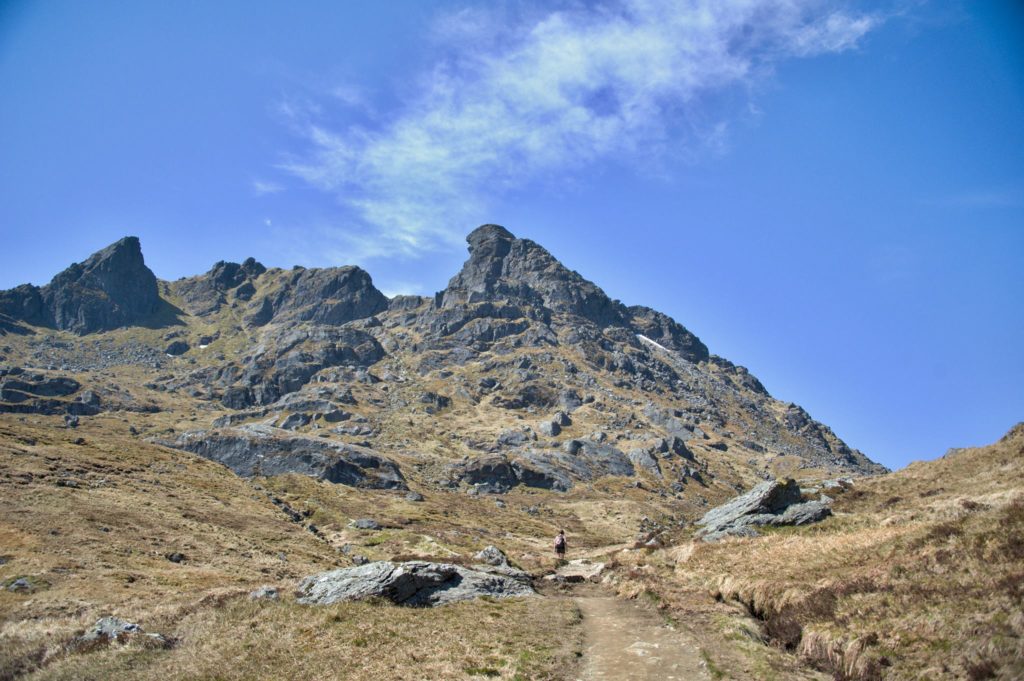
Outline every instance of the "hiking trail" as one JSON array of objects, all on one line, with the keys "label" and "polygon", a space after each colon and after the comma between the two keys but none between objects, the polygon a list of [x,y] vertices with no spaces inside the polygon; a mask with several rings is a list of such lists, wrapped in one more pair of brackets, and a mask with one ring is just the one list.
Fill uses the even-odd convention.
[{"label": "hiking trail", "polygon": [[615,680],[621,679],[679,681],[702,680],[711,678],[701,657],[699,645],[684,632],[669,626],[661,617],[635,603],[611,596],[595,595],[573,597],[581,610],[584,635],[584,652],[579,681]]}]

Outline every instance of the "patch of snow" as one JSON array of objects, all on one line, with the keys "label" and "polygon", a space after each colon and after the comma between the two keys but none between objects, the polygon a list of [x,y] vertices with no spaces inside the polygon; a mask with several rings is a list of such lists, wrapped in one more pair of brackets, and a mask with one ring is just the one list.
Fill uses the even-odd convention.
[{"label": "patch of snow", "polygon": [[208,347],[208,344],[201,344],[197,346],[200,349],[204,349]]},{"label": "patch of snow", "polygon": [[636,334],[638,339],[651,345],[663,351],[670,352],[668,349],[655,341],[641,334]]}]

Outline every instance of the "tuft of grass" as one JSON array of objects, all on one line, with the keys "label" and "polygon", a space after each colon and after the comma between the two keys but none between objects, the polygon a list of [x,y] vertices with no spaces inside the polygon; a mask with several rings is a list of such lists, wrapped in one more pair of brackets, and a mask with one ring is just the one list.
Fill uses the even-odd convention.
[{"label": "tuft of grass", "polygon": [[706,650],[701,649],[700,654],[702,660],[712,678],[717,681],[717,680],[725,678],[725,674],[715,663]]}]

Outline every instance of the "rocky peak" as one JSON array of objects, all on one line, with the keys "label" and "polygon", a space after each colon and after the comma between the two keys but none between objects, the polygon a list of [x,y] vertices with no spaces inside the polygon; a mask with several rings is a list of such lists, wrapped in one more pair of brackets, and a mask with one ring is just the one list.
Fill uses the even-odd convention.
[{"label": "rocky peak", "polygon": [[207,275],[220,290],[227,290],[237,287],[249,279],[253,279],[266,271],[266,267],[251,257],[240,264],[231,262],[220,261],[213,266]]},{"label": "rocky peak", "polygon": [[231,298],[242,301],[249,301],[256,291],[254,280],[266,271],[266,267],[251,257],[240,263],[218,261],[206,274],[176,282],[173,287],[184,303],[186,310],[191,314],[202,316],[214,313]]},{"label": "rocky peak", "polygon": [[387,309],[389,300],[374,285],[370,276],[364,269],[354,266],[331,268],[299,268],[280,275],[277,281],[268,284],[269,289],[263,297],[254,301],[254,312],[246,319],[251,325],[261,326],[271,321],[303,321],[331,325],[340,325],[347,322],[372,316]]},{"label": "rocky peak", "polygon": [[546,308],[552,312],[580,316],[601,326],[624,325],[629,314],[621,303],[612,300],[598,287],[566,267],[541,246],[530,240],[517,238],[504,227],[488,224],[475,229],[467,238],[470,256],[461,270],[437,297],[441,307],[450,308],[478,302],[499,301]]},{"label": "rocky peak", "polygon": [[31,323],[84,334],[141,323],[158,311],[162,303],[158,293],[156,277],[144,262],[139,239],[130,235],[97,252],[81,263],[75,263],[54,277],[50,283],[42,288],[26,285],[0,293],[0,313]]}]

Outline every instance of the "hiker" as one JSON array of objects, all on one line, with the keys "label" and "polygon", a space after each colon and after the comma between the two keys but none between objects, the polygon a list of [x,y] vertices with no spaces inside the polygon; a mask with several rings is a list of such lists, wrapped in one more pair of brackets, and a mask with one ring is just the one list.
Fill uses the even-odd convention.
[{"label": "hiker", "polygon": [[554,547],[556,555],[560,559],[564,559],[567,544],[564,530],[560,530],[554,541]]}]

